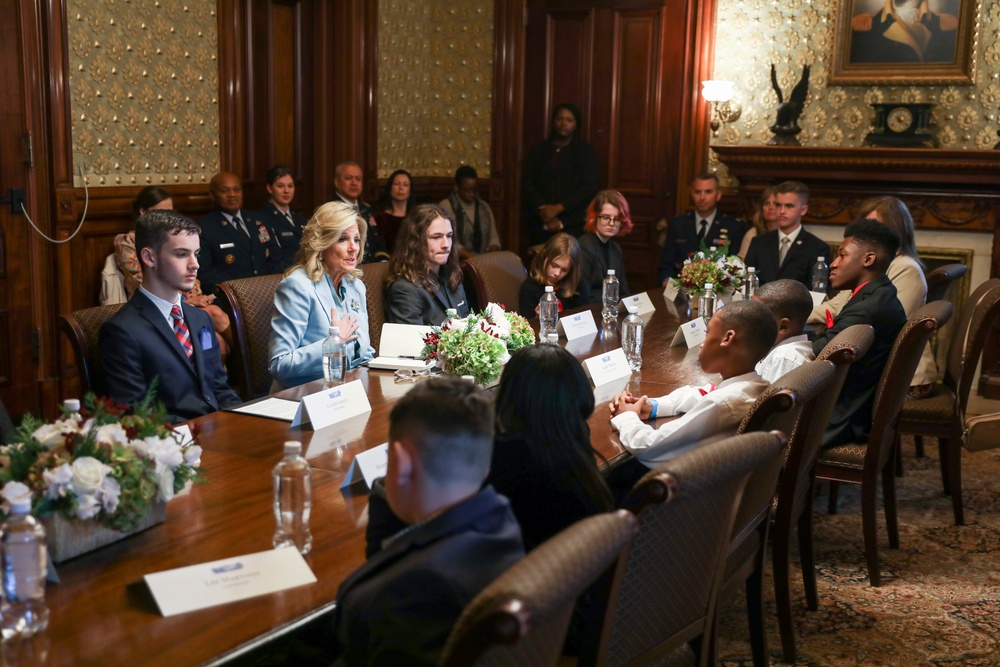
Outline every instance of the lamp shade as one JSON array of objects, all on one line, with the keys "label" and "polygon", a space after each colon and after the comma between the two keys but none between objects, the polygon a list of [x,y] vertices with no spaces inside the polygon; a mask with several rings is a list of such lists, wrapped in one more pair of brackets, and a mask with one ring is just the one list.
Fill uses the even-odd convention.
[{"label": "lamp shade", "polygon": [[735,84],[733,81],[717,80],[707,80],[702,82],[703,89],[702,94],[705,100],[711,102],[723,102],[732,99],[734,95],[734,88]]}]

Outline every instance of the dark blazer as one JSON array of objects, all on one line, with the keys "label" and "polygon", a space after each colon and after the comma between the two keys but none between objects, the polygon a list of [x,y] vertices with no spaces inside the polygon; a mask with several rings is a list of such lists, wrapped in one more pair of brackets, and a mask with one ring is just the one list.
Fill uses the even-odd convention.
[{"label": "dark blazer", "polygon": [[[660,282],[672,277],[679,276],[685,260],[700,249],[697,226],[694,211],[670,219],[667,235],[662,251],[659,272]],[[730,254],[737,254],[747,226],[741,221],[718,210],[706,237],[706,246],[721,246],[728,240],[730,244]]]},{"label": "dark blazer", "polygon": [[780,279],[792,279],[803,283],[807,289],[811,289],[811,271],[819,255],[830,259],[830,249],[826,242],[811,234],[803,228],[791,245],[787,253],[784,264],[779,267],[779,230],[773,230],[752,239],[745,260],[745,265],[755,267],[761,285]]},{"label": "dark blazer", "polygon": [[269,200],[262,209],[256,214],[268,227],[280,246],[279,256],[282,272],[291,266],[299,249],[303,230],[308,221],[308,219],[296,211],[289,209],[293,220],[290,224],[287,217]]},{"label": "dark blazer", "polygon": [[[546,287],[529,276],[522,284],[519,290],[518,313],[529,319],[537,317],[536,309]],[[581,276],[581,280],[576,293],[570,297],[563,296],[559,289],[554,290],[562,307],[560,310],[568,310],[590,305],[591,301],[590,291]]]},{"label": "dark blazer", "polygon": [[99,338],[101,365],[109,397],[119,403],[132,405],[142,399],[154,377],[159,377],[156,399],[164,403],[171,421],[181,422],[241,403],[240,399],[228,384],[211,318],[201,309],[182,303],[182,313],[190,331],[194,352],[192,361],[188,359],[169,324],[154,303],[139,289],[125,305],[101,327]]},{"label": "dark blazer", "polygon": [[433,294],[423,287],[404,279],[398,279],[389,286],[385,298],[385,309],[386,321],[392,323],[440,326],[447,316],[445,312],[449,309],[455,309],[460,317],[466,317],[470,311],[464,288],[460,283],[455,291],[450,290],[444,280],[439,281],[439,288]]},{"label": "dark blazer", "polygon": [[541,205],[561,203],[565,210],[559,217],[564,226],[564,231],[578,237],[583,233],[586,211],[589,204],[598,191],[600,183],[600,167],[597,154],[590,144],[577,137],[558,152],[549,140],[545,140],[532,147],[524,161],[523,188],[524,219],[531,244],[544,243],[552,234],[546,231],[538,211]]},{"label": "dark blazer", "polygon": [[612,238],[606,243],[607,259],[605,257],[600,239],[592,232],[586,232],[579,239],[579,244],[581,251],[581,283],[587,285],[592,302],[602,302],[603,283],[609,269],[614,269],[619,282],[620,297],[628,296],[629,292],[623,257],[622,249]]},{"label": "dark blazer", "polygon": [[850,443],[866,443],[870,432],[874,399],[877,386],[889,354],[901,329],[906,321],[906,315],[897,297],[897,290],[887,276],[883,275],[867,284],[853,296],[834,321],[834,326],[821,332],[814,341],[813,346],[816,354],[841,331],[854,324],[868,324],[874,328],[874,343],[866,355],[851,365],[825,434],[823,446],[828,447]]},{"label": "dark blazer", "polygon": [[204,294],[213,294],[216,285],[226,280],[277,273],[282,271],[281,249],[267,224],[255,213],[241,209],[239,216],[244,222],[250,235],[249,239],[239,228],[227,221],[219,209],[210,212],[198,221],[201,228],[201,247],[199,257],[200,266],[198,274]]},{"label": "dark blazer", "polygon": [[436,665],[452,626],[468,602],[499,575],[524,555],[520,530],[506,499],[487,486],[477,494],[427,522],[397,534],[385,547],[375,553],[339,587],[333,623],[340,653],[336,664],[355,665]]}]

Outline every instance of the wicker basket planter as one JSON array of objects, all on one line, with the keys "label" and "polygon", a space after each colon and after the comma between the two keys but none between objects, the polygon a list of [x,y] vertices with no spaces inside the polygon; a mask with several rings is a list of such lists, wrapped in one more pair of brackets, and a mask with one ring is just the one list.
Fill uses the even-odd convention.
[{"label": "wicker basket planter", "polygon": [[95,521],[75,521],[67,519],[60,514],[56,514],[45,520],[47,548],[53,562],[59,563],[118,541],[165,521],[168,507],[165,502],[156,501],[152,504],[148,513],[138,524],[128,531],[122,532],[107,527]]}]

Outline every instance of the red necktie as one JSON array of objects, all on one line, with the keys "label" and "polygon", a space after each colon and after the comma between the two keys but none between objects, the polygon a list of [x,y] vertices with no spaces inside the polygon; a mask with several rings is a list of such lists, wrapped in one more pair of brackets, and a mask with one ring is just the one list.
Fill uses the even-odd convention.
[{"label": "red necktie", "polygon": [[179,305],[174,304],[170,314],[174,321],[174,332],[181,346],[184,350],[188,358],[191,359],[193,352],[189,330],[183,318]]}]

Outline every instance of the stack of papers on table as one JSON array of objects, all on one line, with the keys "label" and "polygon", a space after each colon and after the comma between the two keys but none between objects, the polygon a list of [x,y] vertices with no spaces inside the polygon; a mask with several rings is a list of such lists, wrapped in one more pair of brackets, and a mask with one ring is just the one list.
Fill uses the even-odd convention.
[{"label": "stack of papers on table", "polygon": [[386,323],[383,327],[378,348],[379,356],[368,362],[369,368],[392,370],[404,369],[415,370],[427,369],[433,365],[433,361],[425,362],[420,355],[424,345],[423,338],[431,332],[431,326]]}]

